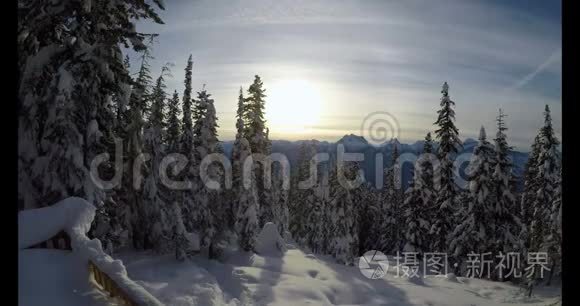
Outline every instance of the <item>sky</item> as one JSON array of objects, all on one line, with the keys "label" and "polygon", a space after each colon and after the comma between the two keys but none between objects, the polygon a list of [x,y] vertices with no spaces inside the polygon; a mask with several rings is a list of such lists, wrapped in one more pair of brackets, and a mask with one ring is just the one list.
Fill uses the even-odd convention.
[{"label": "sky", "polygon": [[[166,0],[166,10],[160,12],[164,25],[141,21],[137,25],[137,31],[160,34],[153,48],[152,73],[155,78],[165,63],[172,63],[172,78],[168,79],[168,89],[183,93],[184,70],[188,56],[193,55],[193,89],[198,92],[204,86],[214,99],[220,125],[218,132],[221,140],[232,140],[235,135],[235,116],[239,87],[247,88],[258,73],[266,89],[266,117],[270,131],[270,138],[291,140],[312,139],[336,141],[346,134],[368,135],[364,118],[389,114],[375,125],[386,122],[389,138],[395,136],[402,142],[410,143],[423,138],[427,132],[434,131],[443,82],[448,82],[450,98],[456,103],[456,123],[461,138],[477,138],[481,126],[485,127],[490,139],[496,134],[495,119],[500,107],[507,114],[508,140],[519,151],[528,151],[535,135],[543,123],[543,111],[546,104],[550,106],[557,136],[561,139],[562,62],[561,57],[561,3],[557,1],[530,0],[490,1],[465,0],[411,1],[281,0],[275,1],[253,0],[224,1],[196,0]],[[133,70],[138,64],[136,57],[132,56]]]}]

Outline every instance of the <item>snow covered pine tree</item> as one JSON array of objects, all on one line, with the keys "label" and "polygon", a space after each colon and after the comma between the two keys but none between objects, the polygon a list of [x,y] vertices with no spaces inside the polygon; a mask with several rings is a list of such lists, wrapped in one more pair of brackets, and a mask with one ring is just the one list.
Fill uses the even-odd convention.
[{"label": "snow covered pine tree", "polygon": [[161,182],[159,174],[160,165],[162,160],[165,156],[165,147],[162,142],[165,133],[164,124],[165,119],[164,108],[166,97],[164,78],[168,68],[163,66],[161,74],[157,80],[151,96],[152,103],[148,121],[145,126],[144,133],[144,150],[150,157],[150,164],[145,166],[145,180],[142,193],[143,197],[139,204],[146,223],[144,239],[144,247],[147,249],[151,248],[160,253],[167,253],[171,248],[170,242],[173,234],[172,225],[175,220],[171,220],[172,212],[172,207],[168,201],[169,190]]},{"label": "snow covered pine tree", "polygon": [[[505,132],[507,128],[503,119],[506,116],[500,108],[497,120],[497,131],[495,140],[495,150],[496,154],[495,163],[495,169],[493,175],[494,179],[495,197],[495,206],[493,209],[495,226],[491,241],[494,241],[493,254],[505,254],[523,250],[523,244],[519,237],[522,229],[522,225],[520,219],[517,215],[516,199],[513,193],[514,188],[513,164],[509,155],[511,148],[508,144]],[[491,277],[494,279],[500,279],[499,270],[495,270]],[[496,261],[500,260],[497,257]]]},{"label": "snow covered pine tree", "polygon": [[[544,115],[544,125],[539,132],[539,143],[537,160],[535,161],[536,173],[535,179],[538,188],[532,203],[533,211],[530,227],[530,243],[529,252],[544,252],[553,251],[552,232],[551,220],[557,221],[557,218],[552,219],[554,206],[554,202],[558,203],[556,198],[559,184],[560,164],[560,159],[557,151],[557,147],[560,143],[554,133],[549,106],[546,104]],[[529,278],[528,283],[530,295],[533,287],[539,280],[539,269],[535,269],[533,274]],[[560,257],[556,254],[551,254],[556,256],[552,260]],[[559,227],[557,223],[554,226]]]},{"label": "snow covered pine tree", "polygon": [[438,112],[438,118],[435,124],[439,126],[435,132],[439,145],[437,152],[439,160],[439,165],[435,171],[435,176],[438,188],[436,194],[436,211],[431,221],[430,238],[431,236],[430,252],[446,252],[448,249],[448,236],[453,230],[453,215],[457,192],[457,187],[454,180],[454,166],[453,159],[458,150],[461,145],[458,135],[458,130],[455,126],[454,122],[455,118],[455,112],[452,107],[456,104],[450,98],[448,93],[449,89],[447,82],[444,82],[442,89],[442,96],[440,104],[441,108]]},{"label": "snow covered pine tree", "polygon": [[412,184],[405,193],[406,197],[403,207],[403,215],[405,227],[404,240],[405,240],[404,251],[409,252],[418,252],[420,257],[425,252],[429,252],[428,247],[428,237],[430,226],[428,217],[435,198],[435,192],[433,182],[433,164],[432,157],[433,147],[431,135],[429,132],[426,136],[422,154],[416,162],[415,167],[414,180]]},{"label": "snow covered pine tree", "polygon": [[256,239],[259,229],[259,222],[258,218],[259,206],[254,177],[255,173],[253,167],[253,161],[246,174],[244,171],[244,164],[249,157],[251,160],[251,150],[249,142],[244,137],[243,107],[244,109],[242,89],[240,87],[240,92],[238,104],[236,129],[237,127],[236,139],[232,151],[232,174],[233,204],[232,208],[234,213],[234,227],[237,234],[240,247],[246,251],[253,251],[255,247]]},{"label": "snow covered pine tree", "polygon": [[295,241],[304,246],[307,242],[306,236],[307,237],[309,230],[307,227],[307,217],[308,209],[312,204],[314,200],[314,188],[304,188],[302,187],[309,178],[310,174],[310,161],[315,153],[310,145],[310,141],[304,141],[300,144],[298,156],[298,165],[293,180],[291,197],[292,197],[290,209],[290,230]]},{"label": "snow covered pine tree", "polygon": [[487,141],[486,136],[485,129],[481,126],[478,145],[474,148],[473,155],[468,167],[470,198],[467,207],[461,207],[457,214],[456,218],[461,221],[451,234],[450,239],[449,249],[454,260],[458,265],[455,274],[463,275],[461,264],[468,253],[482,254],[486,252],[490,252],[493,248],[494,220],[494,185],[493,178],[495,154],[493,146]]},{"label": "snow covered pine tree", "polygon": [[330,240],[329,251],[336,258],[338,262],[346,264],[353,264],[354,259],[358,254],[358,221],[355,212],[355,206],[353,194],[356,190],[341,183],[338,174],[338,167],[343,167],[343,172],[346,178],[350,180],[357,176],[358,166],[352,162],[339,164],[330,171],[330,178],[329,182],[330,188],[330,196],[329,209],[331,225],[330,237],[327,238]]},{"label": "snow covered pine tree", "polygon": [[[52,1],[19,1],[18,43],[19,53],[18,63],[20,75],[18,94],[20,105],[19,124],[19,195],[20,207],[32,208],[51,204],[70,196],[80,196],[95,204],[98,208],[97,220],[107,220],[109,207],[103,207],[105,199],[114,191],[98,188],[90,176],[90,165],[96,155],[106,152],[110,154],[115,116],[111,106],[112,96],[123,96],[129,77],[122,56],[121,45],[132,46],[135,51],[141,51],[147,48],[143,42],[146,36],[136,31],[132,16],[139,16],[143,19],[150,19],[157,23],[163,23],[151,4],[141,1],[114,0],[102,1],[64,1],[58,5],[53,5]],[[110,172],[112,165],[112,161],[101,165],[99,172]],[[155,6],[164,9],[161,1],[153,1]],[[107,245],[107,237],[97,237]],[[95,224],[104,223],[96,220]]]},{"label": "snow covered pine tree", "polygon": [[[225,221],[225,208],[222,201],[223,189],[223,185],[217,189],[211,188],[204,178],[205,177],[199,177],[199,190],[195,195],[196,208],[193,212],[193,221],[202,241],[202,245],[206,245],[210,247],[210,257],[219,257],[219,246],[224,238],[224,231],[227,229]],[[203,87],[202,91],[198,92],[198,96],[194,104],[193,115],[195,122],[193,129],[195,157],[195,164],[201,166],[203,161],[206,157],[211,158],[210,155],[220,152],[217,131],[217,118],[213,100]],[[207,178],[217,182],[222,183],[224,174],[223,169],[214,162],[207,164]]]}]

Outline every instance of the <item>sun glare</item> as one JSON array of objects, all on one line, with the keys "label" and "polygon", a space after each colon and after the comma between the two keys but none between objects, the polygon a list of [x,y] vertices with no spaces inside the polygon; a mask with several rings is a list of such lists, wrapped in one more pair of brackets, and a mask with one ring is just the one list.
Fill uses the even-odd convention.
[{"label": "sun glare", "polygon": [[275,83],[267,90],[266,117],[272,130],[283,132],[304,133],[310,126],[319,122],[322,108],[322,100],[319,91],[310,82],[303,80],[284,80]]}]

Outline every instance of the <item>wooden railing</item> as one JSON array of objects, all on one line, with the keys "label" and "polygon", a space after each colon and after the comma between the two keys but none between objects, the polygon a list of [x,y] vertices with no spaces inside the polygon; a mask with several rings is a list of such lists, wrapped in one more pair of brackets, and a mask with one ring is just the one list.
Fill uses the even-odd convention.
[{"label": "wooden railing", "polygon": [[108,275],[100,270],[93,262],[89,260],[89,272],[93,277],[96,283],[101,286],[104,291],[108,292],[111,297],[115,297],[122,301],[124,305],[131,306],[140,306],[135,302],[117,285],[115,281],[111,279]]}]

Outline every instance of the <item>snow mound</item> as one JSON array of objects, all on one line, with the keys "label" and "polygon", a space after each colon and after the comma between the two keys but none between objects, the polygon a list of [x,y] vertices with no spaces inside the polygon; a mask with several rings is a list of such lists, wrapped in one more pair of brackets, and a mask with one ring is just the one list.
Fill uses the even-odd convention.
[{"label": "snow mound", "polygon": [[274,256],[281,256],[287,251],[286,247],[285,242],[279,233],[275,224],[271,222],[267,222],[264,226],[257,239],[255,249],[256,253],[261,255]]},{"label": "snow mound", "polygon": [[88,232],[95,214],[95,207],[84,199],[76,197],[70,197],[48,207],[26,210],[19,212],[18,219],[19,243],[19,249],[24,249],[49,239],[59,232],[63,230],[72,237],[73,231],[83,235]]}]

